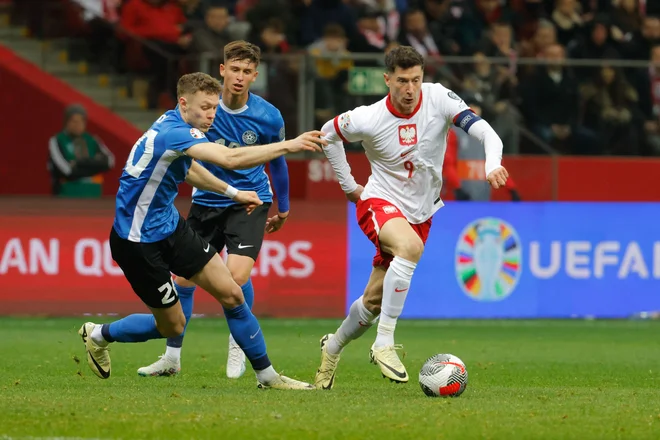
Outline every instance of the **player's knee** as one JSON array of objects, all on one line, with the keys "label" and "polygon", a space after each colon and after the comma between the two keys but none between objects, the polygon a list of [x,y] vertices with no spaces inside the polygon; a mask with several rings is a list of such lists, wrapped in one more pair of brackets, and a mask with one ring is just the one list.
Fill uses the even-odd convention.
[{"label": "player's knee", "polygon": [[399,244],[395,250],[394,255],[416,263],[420,260],[424,250],[424,245],[420,238],[415,239],[406,240]]},{"label": "player's knee", "polygon": [[245,271],[231,271],[232,275],[232,277],[236,283],[240,286],[242,286],[248,282],[250,278],[250,274],[249,273],[245,273]]},{"label": "player's knee", "polygon": [[242,290],[236,283],[227,295],[224,295],[221,301],[222,305],[225,309],[232,309],[240,305],[245,302]]},{"label": "player's knee", "polygon": [[195,286],[195,283],[184,278],[179,276],[176,276],[174,280],[174,281],[178,286],[183,287],[191,287]]}]

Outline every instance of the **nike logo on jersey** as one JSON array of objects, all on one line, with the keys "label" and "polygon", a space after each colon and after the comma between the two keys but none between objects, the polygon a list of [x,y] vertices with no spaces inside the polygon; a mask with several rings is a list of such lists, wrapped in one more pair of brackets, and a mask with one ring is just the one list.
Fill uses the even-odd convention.
[{"label": "nike logo on jersey", "polygon": [[261,330],[260,327],[255,334],[251,335],[250,334],[250,339],[254,339],[257,336]]},{"label": "nike logo on jersey", "polygon": [[207,243],[206,248],[205,247],[204,252],[207,252],[208,253],[210,249],[210,244]]},{"label": "nike logo on jersey", "polygon": [[407,155],[413,151],[414,151],[414,147],[413,149],[411,149],[405,152],[401,153],[400,157],[402,157],[402,158],[407,156]]},{"label": "nike logo on jersey", "polygon": [[245,245],[239,244],[238,247],[238,249],[242,249],[254,247],[254,245]]},{"label": "nike logo on jersey", "polygon": [[395,292],[399,293],[404,292],[408,290],[408,288],[402,289],[395,288]]}]

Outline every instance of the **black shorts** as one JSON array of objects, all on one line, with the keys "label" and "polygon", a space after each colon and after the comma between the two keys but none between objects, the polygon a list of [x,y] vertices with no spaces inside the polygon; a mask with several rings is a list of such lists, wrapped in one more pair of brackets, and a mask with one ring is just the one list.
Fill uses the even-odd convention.
[{"label": "black shorts", "polygon": [[233,205],[222,208],[209,207],[193,203],[190,209],[187,220],[190,227],[219,251],[226,245],[228,254],[240,255],[249,257],[256,261],[263,241],[270,203],[265,203],[259,206],[249,215],[243,205]]},{"label": "black shorts", "polygon": [[135,292],[148,307],[155,308],[168,308],[178,303],[178,296],[173,283],[171,273],[189,279],[202,270],[205,266],[217,252],[214,248],[194,231],[180,215],[176,229],[170,236],[158,242],[148,243],[133,242],[120,237],[112,227],[110,235],[110,246],[113,259],[119,265]]}]

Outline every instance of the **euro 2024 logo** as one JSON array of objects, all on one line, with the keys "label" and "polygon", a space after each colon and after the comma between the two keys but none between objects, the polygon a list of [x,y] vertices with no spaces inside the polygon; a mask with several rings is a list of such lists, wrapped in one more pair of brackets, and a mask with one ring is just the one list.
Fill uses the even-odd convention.
[{"label": "euro 2024 logo", "polygon": [[500,219],[488,217],[475,220],[462,230],[457,243],[455,258],[455,267],[458,284],[466,295],[477,301],[489,302],[502,300],[511,295],[519,280],[522,268],[522,255],[521,242],[515,229],[508,223]]}]

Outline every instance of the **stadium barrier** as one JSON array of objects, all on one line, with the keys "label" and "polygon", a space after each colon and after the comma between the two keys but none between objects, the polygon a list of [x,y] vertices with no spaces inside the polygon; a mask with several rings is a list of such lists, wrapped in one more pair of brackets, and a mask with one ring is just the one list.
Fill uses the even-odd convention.
[{"label": "stadium barrier", "polygon": [[[0,279],[4,285],[0,292],[0,315],[63,315],[129,313],[147,311],[125,280],[121,271],[113,262],[108,243],[114,205],[112,200],[85,201],[46,199],[21,200],[17,199],[0,199]],[[303,317],[337,317],[343,314],[346,295],[346,203],[313,203],[292,201],[292,217],[281,231],[267,236],[253,273],[253,280],[257,296],[254,312],[262,316]],[[194,314],[221,314],[221,308],[210,295],[198,291]],[[190,200],[181,199],[177,204],[180,212],[187,212]]]},{"label": "stadium barrier", "polygon": [[[657,227],[660,216],[660,203],[449,203],[436,214],[424,254],[416,270],[403,314],[407,318],[569,318],[573,317],[624,318],[645,311],[660,311],[660,234]],[[349,223],[349,248],[348,305],[361,294],[369,275],[373,248],[352,218]],[[355,215],[355,208],[349,205],[349,218]]]},{"label": "stadium barrier", "polygon": [[[422,261],[418,265],[403,316],[407,318],[547,318],[594,317],[621,318],[645,311],[660,310],[660,235],[657,231],[660,203],[470,203],[452,202],[437,213]],[[37,315],[122,314],[146,311],[112,260],[107,243],[113,208],[109,200],[90,201],[0,198],[0,279],[4,283],[0,295],[0,315]],[[374,249],[356,225],[354,205],[343,202],[292,202],[292,218],[280,232],[267,236],[253,274],[257,298],[254,312],[261,316],[340,318],[354,299],[361,295],[369,275]],[[220,314],[220,308],[208,294],[197,293],[195,314]],[[176,204],[181,212],[187,212],[190,200],[182,199]]]}]

